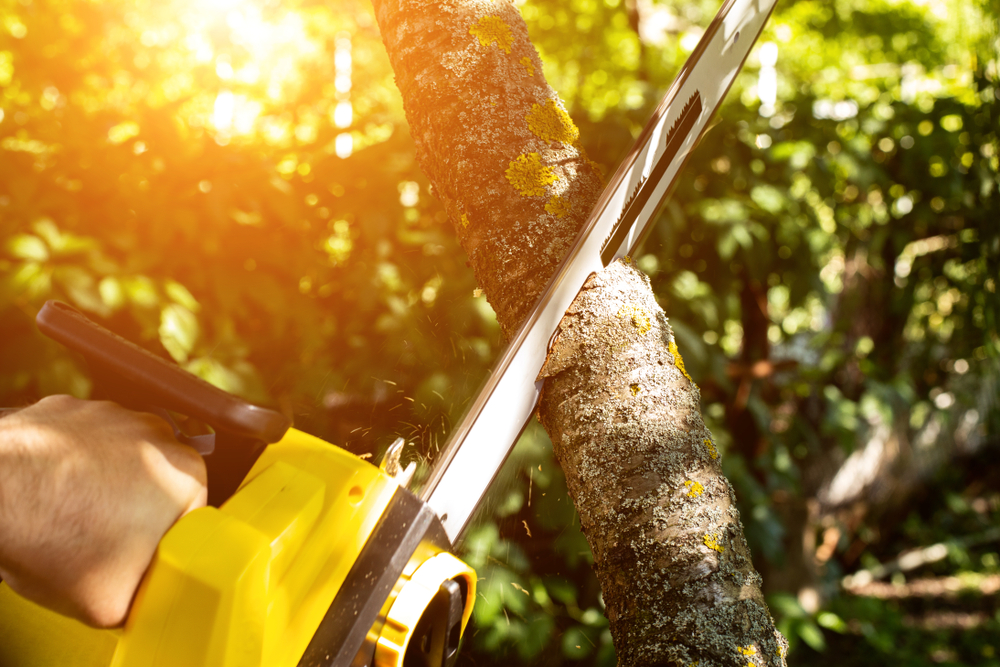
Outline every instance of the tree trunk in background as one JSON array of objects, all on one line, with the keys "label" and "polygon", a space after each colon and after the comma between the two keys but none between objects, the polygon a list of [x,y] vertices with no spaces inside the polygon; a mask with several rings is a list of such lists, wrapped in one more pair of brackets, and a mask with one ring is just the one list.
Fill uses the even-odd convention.
[{"label": "tree trunk in background", "polygon": [[[775,630],[760,591],[760,577],[753,569],[731,487],[722,474],[718,452],[700,414],[698,389],[688,377],[669,326],[644,276],[626,263],[616,263],[589,280],[560,325],[560,332],[543,373],[546,379],[538,414],[551,438],[593,553],[620,665],[784,665],[785,642]],[[445,207],[506,337],[512,336],[538,298],[603,188],[598,174],[578,145],[578,131],[542,75],[542,65],[516,7],[503,0],[373,0],[382,34],[402,95],[420,163]]]}]

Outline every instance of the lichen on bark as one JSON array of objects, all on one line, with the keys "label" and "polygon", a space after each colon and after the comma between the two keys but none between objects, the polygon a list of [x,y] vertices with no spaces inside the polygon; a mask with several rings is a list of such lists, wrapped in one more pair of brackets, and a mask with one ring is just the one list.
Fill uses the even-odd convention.
[{"label": "lichen on bark", "polygon": [[541,75],[541,62],[517,9],[505,0],[469,0],[428,3],[423,0],[374,0],[376,15],[403,99],[419,162],[445,207],[479,283],[497,314],[504,335],[510,338],[533,305],[575,237],[578,228],[602,186],[599,173],[576,143],[578,132],[555,93]]},{"label": "lichen on bark", "polygon": [[621,664],[745,665],[782,665],[785,644],[773,627],[743,533],[732,488],[722,473],[719,458],[700,413],[698,388],[687,375],[667,319],[655,300],[646,277],[625,262],[616,262],[588,281],[563,320],[542,376],[547,377],[538,413],[552,441],[591,548]]},{"label": "lichen on bark", "polygon": [[[700,416],[698,389],[687,374],[669,326],[645,278],[627,263],[616,263],[591,278],[568,311],[542,374],[546,378],[538,414],[550,435],[592,550],[620,665],[783,666],[784,640],[777,634],[760,591],[760,578],[753,569],[731,487],[721,471],[718,451]],[[506,337],[513,335],[548,282],[601,191],[600,175],[579,146],[577,130],[541,73],[541,64],[516,7],[504,0],[372,0],[404,104],[420,163],[449,215],[479,283],[484,288]]]}]

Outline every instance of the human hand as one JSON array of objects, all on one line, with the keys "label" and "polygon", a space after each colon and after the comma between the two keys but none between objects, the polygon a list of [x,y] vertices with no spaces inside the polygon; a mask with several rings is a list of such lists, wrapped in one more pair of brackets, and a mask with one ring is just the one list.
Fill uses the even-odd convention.
[{"label": "human hand", "polygon": [[67,396],[53,396],[0,419],[0,575],[17,593],[44,606],[97,627],[115,627],[124,622],[136,590],[164,533],[183,515],[205,505],[207,492],[205,463],[193,449],[176,441],[166,421],[149,414],[132,412],[110,402],[78,400]]}]

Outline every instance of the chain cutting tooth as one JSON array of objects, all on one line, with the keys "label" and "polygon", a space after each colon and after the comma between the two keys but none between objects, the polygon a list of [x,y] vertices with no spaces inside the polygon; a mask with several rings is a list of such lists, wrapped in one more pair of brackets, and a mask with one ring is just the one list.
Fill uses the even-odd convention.
[{"label": "chain cutting tooth", "polygon": [[406,443],[404,439],[400,437],[395,440],[388,448],[379,466],[382,471],[388,475],[394,478],[399,485],[406,488],[413,479],[416,469],[416,463],[411,461],[405,468],[402,468],[400,460],[403,449]]},{"label": "chain cutting tooth", "polygon": [[[688,113],[701,94],[697,91],[695,92],[682,108],[675,120],[673,124],[667,132],[662,142],[662,146],[667,146],[673,138]],[[648,175],[643,175],[625,202],[622,206],[616,225],[622,221],[628,212],[631,205],[636,199],[648,180]]]},{"label": "chain cutting tooth", "polygon": [[395,477],[400,474],[400,457],[406,441],[400,437],[395,440],[387,449],[379,466],[381,470],[390,476]]}]

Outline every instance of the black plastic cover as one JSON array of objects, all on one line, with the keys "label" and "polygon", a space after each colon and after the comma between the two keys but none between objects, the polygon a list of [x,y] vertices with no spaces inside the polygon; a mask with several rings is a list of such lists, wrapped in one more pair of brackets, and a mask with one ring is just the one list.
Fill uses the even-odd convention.
[{"label": "black plastic cover", "polygon": [[[394,494],[336,596],[300,661],[297,667],[362,667],[372,664],[377,637],[385,620],[380,614],[387,599],[409,560],[421,542],[426,541],[450,552],[451,546],[443,527],[431,508],[407,490],[399,487]],[[448,651],[446,655],[450,657],[455,653]]]},{"label": "black plastic cover", "polygon": [[168,362],[93,322],[73,307],[57,301],[47,301],[37,316],[36,322],[41,332],[68,347],[83,354],[92,365],[91,371],[102,376],[101,380],[115,382],[106,376],[110,372],[146,403],[195,418],[222,432],[271,444],[281,439],[291,425],[290,420],[281,413],[251,404],[210,384],[174,364]]}]

